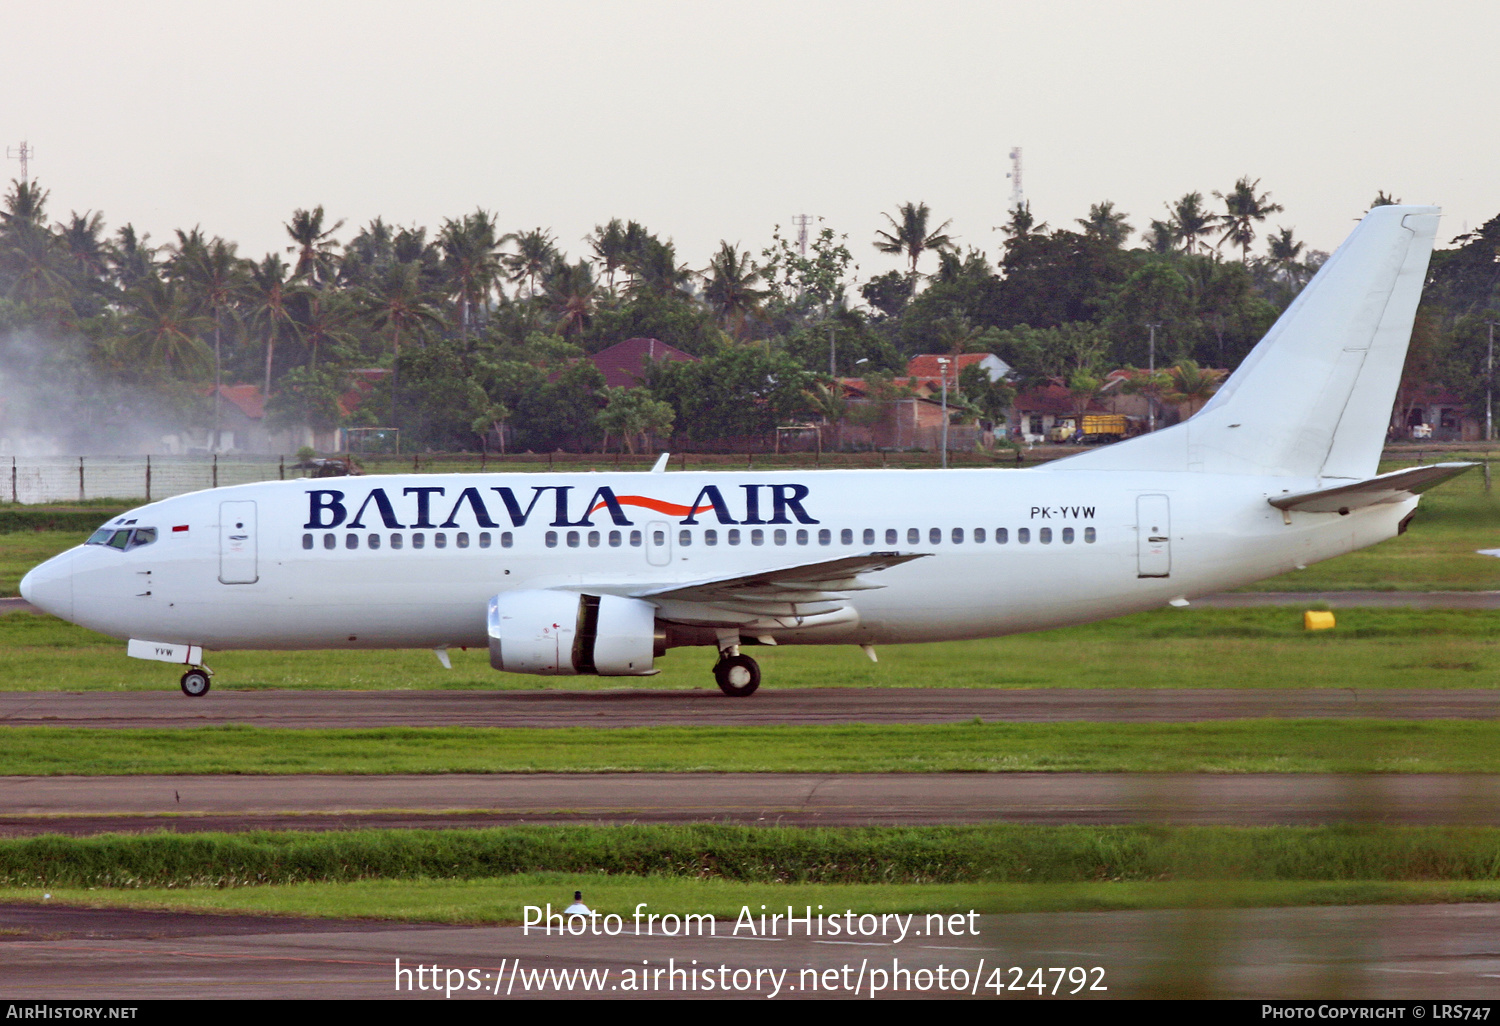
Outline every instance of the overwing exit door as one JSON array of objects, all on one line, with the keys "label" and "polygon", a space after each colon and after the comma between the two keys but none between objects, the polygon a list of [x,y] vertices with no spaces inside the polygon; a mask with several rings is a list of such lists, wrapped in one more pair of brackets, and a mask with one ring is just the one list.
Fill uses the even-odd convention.
[{"label": "overwing exit door", "polygon": [[258,581],[256,533],[256,503],[252,501],[229,501],[220,503],[219,531],[220,549],[220,582],[226,584],[249,584]]},{"label": "overwing exit door", "polygon": [[1168,495],[1138,495],[1137,503],[1138,561],[1138,576],[1142,578],[1164,578],[1170,576],[1171,562],[1170,539],[1170,512]]}]

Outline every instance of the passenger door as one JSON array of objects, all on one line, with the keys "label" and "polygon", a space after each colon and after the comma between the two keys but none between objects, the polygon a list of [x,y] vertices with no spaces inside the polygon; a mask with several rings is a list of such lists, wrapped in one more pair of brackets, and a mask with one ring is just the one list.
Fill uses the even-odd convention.
[{"label": "passenger door", "polygon": [[228,501],[220,503],[219,531],[220,547],[220,582],[226,584],[250,584],[258,581],[256,530],[256,503],[252,501]]}]

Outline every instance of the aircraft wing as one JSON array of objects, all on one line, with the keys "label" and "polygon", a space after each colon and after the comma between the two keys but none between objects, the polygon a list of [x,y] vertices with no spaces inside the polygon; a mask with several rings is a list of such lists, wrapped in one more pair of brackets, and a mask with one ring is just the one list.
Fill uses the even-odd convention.
[{"label": "aircraft wing", "polygon": [[1268,500],[1272,506],[1286,511],[1347,513],[1352,510],[1374,505],[1403,501],[1421,493],[1477,465],[1471,461],[1437,464],[1399,470],[1350,484],[1308,492],[1274,497]]},{"label": "aircraft wing", "polygon": [[702,625],[736,624],[770,630],[839,622],[853,618],[853,610],[847,607],[848,593],[885,587],[860,579],[859,575],[878,572],[931,554],[925,553],[871,552],[864,554],[764,570],[751,573],[666,585],[630,593],[632,597],[652,600],[661,607],[663,619]]}]

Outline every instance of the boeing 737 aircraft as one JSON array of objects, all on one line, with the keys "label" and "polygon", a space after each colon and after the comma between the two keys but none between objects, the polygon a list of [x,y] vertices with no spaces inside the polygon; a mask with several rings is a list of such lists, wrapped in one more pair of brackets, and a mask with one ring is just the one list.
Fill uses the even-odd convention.
[{"label": "boeing 737 aircraft", "polygon": [[645,676],[672,646],[715,646],[717,684],[728,695],[750,695],[761,678],[748,646],[790,644],[874,645],[988,637],[1076,624],[1187,601],[1377,543],[1405,531],[1421,492],[1469,466],[1448,464],[1375,474],[1438,222],[1436,207],[1386,206],[1373,209],[1209,403],[1181,425],[1028,470],[664,472],[665,457],[651,473],[401,475],[249,484],[183,495],[134,509],[23,578],[21,594],[39,609],[128,642],[128,655],[184,664],[183,692],[203,696],[211,683],[202,655],[208,649],[432,648],[487,646],[496,670],[547,675]]}]

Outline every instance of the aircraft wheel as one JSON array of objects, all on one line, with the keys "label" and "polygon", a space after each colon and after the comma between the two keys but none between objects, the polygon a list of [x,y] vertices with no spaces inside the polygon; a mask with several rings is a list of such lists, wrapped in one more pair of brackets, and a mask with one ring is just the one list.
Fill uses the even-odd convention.
[{"label": "aircraft wheel", "polygon": [[180,682],[181,689],[186,696],[193,697],[200,697],[207,694],[210,689],[210,676],[206,670],[194,668],[188,671],[182,675]]},{"label": "aircraft wheel", "polygon": [[743,655],[722,657],[714,668],[714,674],[718,685],[725,694],[732,697],[748,696],[756,691],[760,682],[760,671],[757,663],[753,658]]}]

